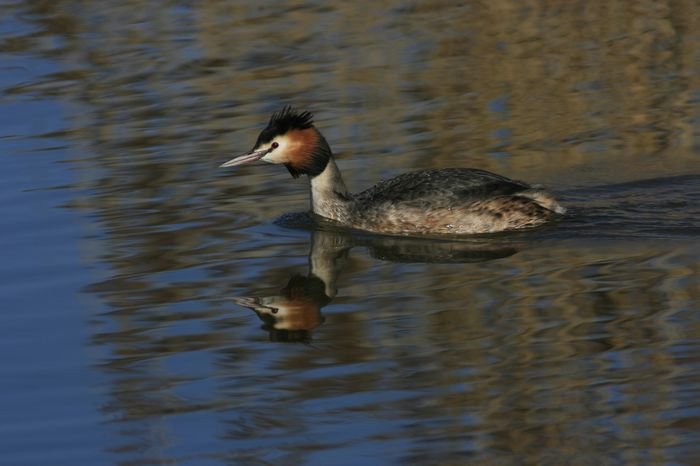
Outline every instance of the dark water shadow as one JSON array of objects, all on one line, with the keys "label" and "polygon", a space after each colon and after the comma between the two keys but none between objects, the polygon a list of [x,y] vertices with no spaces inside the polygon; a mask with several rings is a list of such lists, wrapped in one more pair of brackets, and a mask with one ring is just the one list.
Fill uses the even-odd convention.
[{"label": "dark water shadow", "polygon": [[543,238],[593,238],[597,240],[633,239],[693,239],[700,236],[700,174],[684,175],[637,180],[629,182],[571,189],[560,193],[562,201],[568,208],[568,212],[556,228],[550,228],[541,233]]}]

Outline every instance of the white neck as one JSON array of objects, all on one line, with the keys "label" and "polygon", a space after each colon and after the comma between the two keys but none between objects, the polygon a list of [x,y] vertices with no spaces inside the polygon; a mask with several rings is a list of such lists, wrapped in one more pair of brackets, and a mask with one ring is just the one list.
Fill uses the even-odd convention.
[{"label": "white neck", "polygon": [[348,206],[350,202],[350,195],[346,188],[339,170],[332,157],[330,157],[324,170],[318,175],[314,177],[310,177],[311,201],[311,206],[314,213],[323,217],[344,223],[348,223]]}]

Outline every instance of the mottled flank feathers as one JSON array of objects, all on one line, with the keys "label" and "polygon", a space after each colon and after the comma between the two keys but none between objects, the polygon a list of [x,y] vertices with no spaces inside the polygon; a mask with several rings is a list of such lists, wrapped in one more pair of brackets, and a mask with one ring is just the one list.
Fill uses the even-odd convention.
[{"label": "mottled flank feathers", "polygon": [[367,206],[375,206],[383,204],[407,205],[420,208],[448,207],[502,195],[509,195],[530,189],[529,185],[523,182],[513,180],[484,170],[464,168],[448,168],[444,169],[434,169],[405,173],[381,182],[357,195],[358,200]]},{"label": "mottled flank feathers", "polygon": [[419,233],[424,234],[474,234],[534,227],[545,223],[565,211],[548,192],[531,188],[528,184],[482,170],[461,168],[449,168],[406,173],[381,182],[369,189],[356,195],[347,205],[349,213],[346,217],[355,227],[371,231],[399,234]]}]

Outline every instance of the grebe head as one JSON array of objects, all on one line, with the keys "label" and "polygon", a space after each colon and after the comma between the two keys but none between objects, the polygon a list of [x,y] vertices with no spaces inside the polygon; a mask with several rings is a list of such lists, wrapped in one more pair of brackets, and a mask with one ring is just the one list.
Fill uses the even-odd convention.
[{"label": "grebe head", "polygon": [[331,155],[329,146],[318,130],[314,127],[311,113],[307,111],[298,112],[287,106],[280,111],[273,113],[267,126],[260,134],[252,150],[221,165],[221,167],[230,167],[249,163],[259,160],[275,164],[284,164],[294,178],[304,174],[311,176],[316,176],[323,172]]}]

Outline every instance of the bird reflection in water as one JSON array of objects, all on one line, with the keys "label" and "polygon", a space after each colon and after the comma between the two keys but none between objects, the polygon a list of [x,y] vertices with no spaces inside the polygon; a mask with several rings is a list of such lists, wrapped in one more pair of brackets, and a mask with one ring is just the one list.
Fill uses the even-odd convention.
[{"label": "bird reflection in water", "polygon": [[285,287],[281,289],[279,295],[260,297],[246,297],[234,298],[234,302],[239,305],[253,310],[263,322],[262,329],[269,331],[270,341],[294,341],[307,342],[311,340],[311,330],[317,327],[325,320],[321,313],[321,308],[331,302],[332,298],[326,295],[323,281],[311,273],[309,276],[296,275],[291,278]]},{"label": "bird reflection in water", "polygon": [[262,328],[269,332],[270,341],[285,342],[311,342],[312,330],[321,325],[325,320],[321,312],[322,308],[330,303],[337,294],[336,281],[350,249],[356,246],[366,247],[372,256],[384,260],[396,262],[443,263],[465,263],[486,261],[510,256],[518,251],[511,243],[496,242],[492,240],[450,241],[395,237],[365,236],[354,236],[344,232],[317,230],[312,232],[308,276],[294,275],[277,295],[258,297],[237,297],[233,299],[236,304],[254,311],[263,322]]}]

